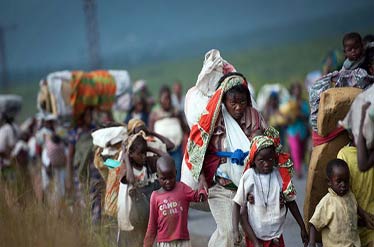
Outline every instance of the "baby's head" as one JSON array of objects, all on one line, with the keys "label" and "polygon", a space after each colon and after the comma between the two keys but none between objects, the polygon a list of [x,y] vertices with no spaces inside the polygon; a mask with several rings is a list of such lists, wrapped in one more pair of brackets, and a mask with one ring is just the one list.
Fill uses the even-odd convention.
[{"label": "baby's head", "polygon": [[147,143],[143,136],[141,135],[136,135],[129,145],[128,150],[129,157],[131,160],[133,165],[138,166],[142,166],[145,164],[146,160],[147,147]]},{"label": "baby's head", "polygon": [[339,196],[344,196],[349,191],[350,173],[349,168],[347,164],[344,160],[338,159],[333,159],[328,162],[326,170],[327,175],[328,179],[328,186]]},{"label": "baby's head", "polygon": [[364,51],[363,46],[362,39],[359,33],[353,32],[344,35],[343,40],[343,44],[344,52],[347,58],[351,61],[355,61],[359,60],[362,56]]},{"label": "baby's head", "polygon": [[166,191],[170,191],[174,189],[176,184],[176,172],[175,163],[173,159],[169,156],[165,155],[160,157],[157,161],[157,173],[159,182],[161,187]]}]

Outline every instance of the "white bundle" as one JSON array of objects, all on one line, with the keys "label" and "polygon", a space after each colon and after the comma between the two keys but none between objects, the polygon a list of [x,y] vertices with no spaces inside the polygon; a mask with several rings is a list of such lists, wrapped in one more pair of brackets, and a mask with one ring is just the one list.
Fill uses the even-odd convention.
[{"label": "white bundle", "polygon": [[351,131],[356,141],[358,139],[361,116],[362,106],[367,102],[372,102],[366,113],[365,118],[363,125],[363,135],[366,141],[366,145],[368,149],[374,149],[374,88],[372,85],[369,89],[361,93],[357,96],[352,104],[350,109],[343,121],[339,121],[339,124],[346,129]]}]

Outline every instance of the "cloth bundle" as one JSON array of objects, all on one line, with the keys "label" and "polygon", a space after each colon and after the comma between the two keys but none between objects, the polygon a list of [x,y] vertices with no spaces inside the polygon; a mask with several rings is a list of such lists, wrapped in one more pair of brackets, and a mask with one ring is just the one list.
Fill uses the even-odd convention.
[{"label": "cloth bundle", "polygon": [[312,86],[309,92],[309,100],[311,112],[310,119],[310,123],[312,127],[313,131],[317,132],[317,119],[319,107],[321,93],[332,87],[355,87],[360,88],[365,90],[371,86],[374,82],[374,76],[369,75],[366,70],[359,68],[354,70],[335,71],[324,76],[315,82]]},{"label": "cloth bundle", "polygon": [[366,113],[364,122],[363,127],[363,135],[366,141],[366,145],[369,150],[374,148],[374,92],[374,88],[372,85],[369,89],[363,92],[357,96],[352,104],[350,109],[344,120],[338,123],[348,130],[351,131],[356,141],[358,138],[361,116],[361,111],[362,105],[368,102],[372,102]]},{"label": "cloth bundle", "polygon": [[109,155],[111,156],[119,152],[118,148],[113,147],[113,145],[118,144],[118,143],[123,141],[123,140],[127,139],[127,130],[126,128],[122,126],[117,126],[119,127],[115,127],[103,128],[95,131],[91,134],[93,139],[93,144],[102,148],[103,148],[103,150],[101,154],[105,156]]},{"label": "cloth bundle", "polygon": [[115,100],[116,88],[116,83],[112,75],[108,71],[101,70],[97,71],[93,71],[89,72],[77,71],[72,72],[71,89],[72,93],[70,98],[70,102],[72,107],[75,120],[84,112],[87,107],[94,107],[100,110],[104,111],[108,111],[112,109],[112,106]]}]

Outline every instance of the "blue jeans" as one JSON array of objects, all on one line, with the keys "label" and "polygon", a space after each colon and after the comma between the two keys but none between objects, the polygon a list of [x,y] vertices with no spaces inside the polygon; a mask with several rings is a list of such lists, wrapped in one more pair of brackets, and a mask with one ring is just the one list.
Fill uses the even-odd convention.
[{"label": "blue jeans", "polygon": [[181,173],[182,157],[182,149],[181,145],[174,150],[175,151],[169,152],[169,153],[173,159],[175,163],[177,172],[176,181],[180,181],[181,177]]}]

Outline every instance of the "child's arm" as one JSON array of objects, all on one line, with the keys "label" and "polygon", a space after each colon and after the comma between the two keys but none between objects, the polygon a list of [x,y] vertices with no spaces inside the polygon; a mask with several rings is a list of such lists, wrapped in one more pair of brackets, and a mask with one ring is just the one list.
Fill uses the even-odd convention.
[{"label": "child's arm", "polygon": [[135,182],[135,178],[133,172],[132,166],[130,162],[128,152],[124,144],[122,146],[122,154],[120,170],[120,175],[121,181],[124,176],[126,178],[126,182],[129,184],[134,184]]},{"label": "child's arm", "polygon": [[184,184],[185,183],[180,183],[183,184],[183,192],[188,202],[199,202],[206,201],[208,195],[206,190],[205,189],[201,190],[200,189],[196,190],[192,190],[189,186]]},{"label": "child's arm", "polygon": [[315,238],[317,230],[316,229],[313,224],[310,224],[310,229],[309,242],[308,247],[315,247],[316,245]]},{"label": "child's arm", "polygon": [[157,203],[153,192],[151,196],[150,203],[150,213],[147,230],[144,240],[144,242],[143,247],[152,247],[154,242],[157,235],[157,222],[158,214],[157,207]]},{"label": "child's arm", "polygon": [[295,200],[287,202],[286,203],[287,207],[288,207],[291,212],[291,213],[297,222],[299,226],[301,231],[301,235],[302,241],[304,244],[304,246],[306,246],[308,242],[308,237],[306,229],[297,204]]},{"label": "child's arm", "polygon": [[169,156],[169,154],[162,151],[162,150],[150,147],[149,148],[148,146],[147,151],[155,153],[158,156],[147,156],[146,161],[148,166],[152,172],[157,172],[157,159],[161,156]]},{"label": "child's arm", "polygon": [[175,146],[174,143],[167,138],[162,135],[159,134],[153,131],[148,130],[145,126],[141,126],[136,128],[135,127],[134,133],[138,133],[139,131],[143,130],[147,136],[154,136],[161,140],[166,146],[166,148],[168,151],[174,149]]},{"label": "child's arm", "polygon": [[374,166],[374,152],[370,152],[367,149],[366,145],[366,141],[363,135],[363,125],[365,118],[366,112],[369,106],[370,106],[370,102],[366,102],[362,107],[361,115],[361,119],[360,123],[359,132],[357,143],[357,152],[358,166],[360,170],[360,171],[364,172],[368,170],[372,167]]},{"label": "child's arm", "polygon": [[169,151],[174,149],[175,147],[174,143],[166,137],[157,133],[152,131],[148,131],[148,134],[156,137],[162,141],[166,146],[166,149]]},{"label": "child's arm", "polygon": [[167,155],[166,156],[170,154],[167,153],[162,151],[162,150],[150,147],[149,148],[148,146],[147,151],[152,152],[159,156],[163,156]]},{"label": "child's arm", "polygon": [[357,211],[358,214],[364,222],[366,227],[370,229],[374,229],[374,215],[371,214],[367,212],[358,205],[357,209],[358,213]]},{"label": "child's arm", "polygon": [[241,243],[242,239],[241,235],[239,231],[239,226],[238,228],[240,217],[240,205],[234,202],[233,210],[232,215],[233,232],[234,240],[234,245],[238,245]]},{"label": "child's arm", "polygon": [[[248,215],[247,206],[245,206],[241,208],[240,217],[240,221],[244,232],[248,239],[253,243],[254,247],[262,247],[262,245],[261,241],[257,238],[250,225],[248,219]],[[239,210],[240,208],[240,206],[238,204],[234,203],[235,207],[239,206]],[[237,229],[238,235],[240,235],[239,230]],[[238,225],[234,225],[234,229],[235,231],[235,226],[238,227],[236,226]],[[236,235],[233,236],[236,237]]]}]

